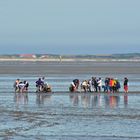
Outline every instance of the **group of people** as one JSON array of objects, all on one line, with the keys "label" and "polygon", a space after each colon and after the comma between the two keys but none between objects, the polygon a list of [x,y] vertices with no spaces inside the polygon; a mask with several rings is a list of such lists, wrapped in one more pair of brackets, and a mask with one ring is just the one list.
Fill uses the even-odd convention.
[{"label": "group of people", "polygon": [[[79,89],[80,86],[80,91],[89,92],[101,92],[103,88],[103,92],[110,93],[114,93],[119,92],[119,90],[121,87],[119,80],[116,78],[105,78],[104,83],[102,79],[103,78],[99,78],[93,77],[92,78],[88,80],[83,80],[80,84],[80,80],[78,79],[74,79],[70,85],[69,90],[71,92],[77,92]],[[45,77],[41,77],[43,78],[40,78],[35,82],[37,90],[35,91],[38,92],[51,92],[52,90],[50,85],[45,81]],[[26,81],[22,81],[19,79],[17,79],[14,84],[15,92],[24,92],[28,91],[29,83]],[[125,77],[124,80],[123,86],[126,93],[128,92],[128,78]]]},{"label": "group of people", "polygon": [[[78,91],[78,90],[80,86],[80,91],[84,90],[82,91],[86,92],[101,92],[103,88],[103,92],[109,93],[107,92],[114,93],[119,92],[119,91],[121,87],[119,80],[116,78],[105,78],[104,83],[102,79],[103,78],[98,78],[98,79],[95,77],[90,78],[92,79],[87,80],[83,80],[80,85],[80,80],[78,79],[74,79],[70,85],[69,90],[70,92],[74,92]],[[124,93],[125,91],[127,94],[128,90],[128,77],[127,79],[125,76],[123,85],[124,89]]]},{"label": "group of people", "polygon": [[[43,78],[40,78],[35,82],[37,90],[35,91],[38,92],[51,92],[51,86],[47,84],[49,83],[45,82],[45,77],[41,77]],[[22,81],[19,79],[17,79],[14,83],[13,88],[14,86],[15,92],[27,92],[28,91],[29,83],[26,81]]]}]

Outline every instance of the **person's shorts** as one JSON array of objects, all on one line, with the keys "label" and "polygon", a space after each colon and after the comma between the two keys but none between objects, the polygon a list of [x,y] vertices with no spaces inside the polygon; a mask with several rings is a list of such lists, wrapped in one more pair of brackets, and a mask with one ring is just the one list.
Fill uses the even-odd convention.
[{"label": "person's shorts", "polygon": [[128,86],[126,84],[124,87],[125,92],[126,91],[128,91]]}]

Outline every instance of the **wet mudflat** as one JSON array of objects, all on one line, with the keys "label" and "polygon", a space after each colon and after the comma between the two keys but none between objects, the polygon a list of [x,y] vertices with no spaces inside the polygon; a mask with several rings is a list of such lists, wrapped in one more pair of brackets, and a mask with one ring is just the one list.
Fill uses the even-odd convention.
[{"label": "wet mudflat", "polygon": [[73,140],[77,139],[81,140],[90,139],[136,139],[140,139],[140,132],[139,134],[140,126],[140,95],[127,95],[123,94],[119,95],[105,94],[91,94],[87,93],[77,94],[58,94],[28,93],[9,93],[8,95],[2,94],[0,96],[0,123],[1,121],[0,130],[0,137],[4,139],[52,139],[73,139]]},{"label": "wet mudflat", "polygon": [[[140,94],[126,94],[122,93],[123,89],[121,86],[121,94],[107,94],[83,93],[69,94],[68,89],[69,85],[74,78],[80,79],[80,81],[91,78],[91,76],[102,77],[102,79],[108,76],[118,78],[122,86],[124,76],[128,77],[129,81],[129,91],[140,91],[140,66],[139,62],[114,62],[64,62],[61,63],[57,62],[20,62],[0,62],[0,117],[0,139],[7,139],[22,140],[26,139],[30,140],[34,139],[49,140],[47,139],[54,140],[62,139],[71,140],[117,140],[140,139],[140,132],[139,134],[140,126]],[[40,76],[45,76],[48,83],[52,85],[53,94],[39,94],[35,93],[36,89],[35,82]],[[13,81],[18,78],[22,80],[27,80],[30,84],[29,93],[13,93]]]},{"label": "wet mudflat", "polygon": [[90,74],[96,76],[94,75],[107,74],[108,76],[112,76],[112,74],[116,75],[121,74],[125,75],[130,74],[139,74],[140,72],[140,62],[130,62],[128,61],[124,62],[112,61],[107,62],[102,61],[84,62],[81,61],[69,62],[30,62],[26,61],[26,62],[11,61],[7,62],[0,62],[1,69],[0,70],[0,74],[16,74],[14,75],[21,74],[33,74],[37,75],[44,74],[54,74],[52,75],[58,74],[62,75],[64,74],[68,75],[73,74],[73,75],[86,74]]}]

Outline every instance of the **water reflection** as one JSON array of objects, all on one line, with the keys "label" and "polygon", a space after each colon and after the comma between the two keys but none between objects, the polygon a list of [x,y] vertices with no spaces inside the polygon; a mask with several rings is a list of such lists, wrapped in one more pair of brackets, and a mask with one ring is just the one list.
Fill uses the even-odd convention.
[{"label": "water reflection", "polygon": [[122,96],[118,95],[102,95],[98,94],[94,95],[88,94],[70,94],[69,97],[70,97],[70,101],[73,106],[77,106],[81,107],[79,106],[86,108],[98,108],[102,107],[109,108],[118,108],[121,104],[120,102],[122,97],[123,101],[122,103],[124,104],[124,107],[127,107],[128,103],[128,96],[126,95]]},{"label": "water reflection", "polygon": [[128,105],[128,95],[124,95],[124,107],[127,107]]},{"label": "water reflection", "polygon": [[78,106],[79,104],[79,98],[78,94],[71,94],[70,95],[69,94],[70,100],[73,105],[74,106]]},{"label": "water reflection", "polygon": [[28,104],[28,93],[15,93],[14,97],[14,101],[17,105],[21,104],[25,104],[23,105]]},{"label": "water reflection", "polygon": [[[128,105],[128,95],[117,95],[99,94],[69,94],[69,98],[68,96],[59,95],[59,96],[54,94],[42,93],[36,93],[36,98],[35,98],[31,95],[30,97],[32,102],[34,98],[35,100],[35,104],[39,105],[37,106],[44,105],[42,106],[53,104],[57,106],[57,104],[60,104],[61,100],[62,97],[63,99],[63,105],[66,106],[73,106],[87,108],[119,108],[121,106],[122,108],[122,106],[126,108]],[[14,102],[18,105],[24,105],[28,104],[28,93],[15,93],[14,98]],[[52,97],[53,95],[53,99]]]},{"label": "water reflection", "polygon": [[111,109],[112,108],[118,107],[120,100],[120,96],[105,96],[105,104],[106,108],[108,105]]},{"label": "water reflection", "polygon": [[96,95],[92,96],[92,105],[93,109],[95,107],[101,107],[102,105],[102,99],[99,93],[98,95]]},{"label": "water reflection", "polygon": [[36,96],[36,104],[40,105],[46,103],[44,102],[49,100],[50,102],[51,98],[51,94],[43,93],[37,93]]},{"label": "water reflection", "polygon": [[91,95],[89,94],[83,94],[85,95],[81,95],[81,102],[82,106],[86,108],[89,107],[90,107],[91,101]]}]

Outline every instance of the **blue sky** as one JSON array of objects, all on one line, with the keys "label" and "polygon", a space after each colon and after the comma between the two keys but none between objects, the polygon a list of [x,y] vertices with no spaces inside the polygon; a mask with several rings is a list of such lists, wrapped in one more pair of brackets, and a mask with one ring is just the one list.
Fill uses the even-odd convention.
[{"label": "blue sky", "polygon": [[1,54],[36,53],[41,53],[64,54],[99,54],[122,53],[127,53],[140,52],[140,15],[139,17],[140,10],[139,6],[140,2],[139,0],[77,0],[3,0],[5,1],[0,0],[0,52]]}]

